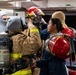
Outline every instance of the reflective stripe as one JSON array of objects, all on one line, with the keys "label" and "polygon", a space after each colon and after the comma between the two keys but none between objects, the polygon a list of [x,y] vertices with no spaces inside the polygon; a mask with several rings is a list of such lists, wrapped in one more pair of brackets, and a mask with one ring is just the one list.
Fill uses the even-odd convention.
[{"label": "reflective stripe", "polygon": [[16,58],[14,59],[20,58],[23,56],[20,54],[11,54],[11,57]]},{"label": "reflective stripe", "polygon": [[6,74],[9,75],[24,75],[31,74],[32,73],[31,69],[27,70],[21,70],[11,74]]},{"label": "reflective stripe", "polygon": [[34,12],[30,12],[32,13],[27,13],[27,15],[26,16],[30,17],[31,16],[35,16]]},{"label": "reflective stripe", "polygon": [[30,32],[38,32],[40,31],[36,28],[32,28],[31,30],[30,28]]}]

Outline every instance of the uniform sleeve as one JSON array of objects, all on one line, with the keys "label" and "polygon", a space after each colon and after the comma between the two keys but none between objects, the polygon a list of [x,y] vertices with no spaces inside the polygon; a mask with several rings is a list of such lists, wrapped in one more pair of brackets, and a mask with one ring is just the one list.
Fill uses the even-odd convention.
[{"label": "uniform sleeve", "polygon": [[40,36],[39,31],[36,27],[32,28],[30,30],[29,36],[28,36],[30,40],[30,42],[33,42],[31,44],[35,47],[33,48],[37,48],[41,47],[41,40]]},{"label": "uniform sleeve", "polygon": [[46,29],[48,25],[47,23],[42,25],[42,30]]},{"label": "uniform sleeve", "polygon": [[36,66],[40,68],[42,68],[47,67],[51,57],[50,58],[50,53],[48,53],[48,52],[44,50],[43,55],[41,60],[36,61]]},{"label": "uniform sleeve", "polygon": [[49,59],[42,59],[37,61],[36,62],[36,66],[40,68],[44,68],[47,67],[48,62],[49,64]]},{"label": "uniform sleeve", "polygon": [[43,30],[40,30],[40,35],[41,39],[46,40],[46,39],[49,34],[49,31],[48,33],[47,28]]},{"label": "uniform sleeve", "polygon": [[28,34],[26,39],[25,37],[25,40],[23,44],[23,48],[24,50],[23,54],[31,54],[31,52],[37,53],[37,52],[41,46],[41,40],[40,36],[39,31],[36,27],[31,28],[29,29],[29,33]]}]

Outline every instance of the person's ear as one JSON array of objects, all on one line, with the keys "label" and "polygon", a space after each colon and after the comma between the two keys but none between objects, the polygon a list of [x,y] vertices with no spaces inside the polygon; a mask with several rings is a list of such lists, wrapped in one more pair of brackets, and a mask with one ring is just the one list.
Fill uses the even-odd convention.
[{"label": "person's ear", "polygon": [[54,24],[53,26],[54,30],[56,28],[56,24]]}]

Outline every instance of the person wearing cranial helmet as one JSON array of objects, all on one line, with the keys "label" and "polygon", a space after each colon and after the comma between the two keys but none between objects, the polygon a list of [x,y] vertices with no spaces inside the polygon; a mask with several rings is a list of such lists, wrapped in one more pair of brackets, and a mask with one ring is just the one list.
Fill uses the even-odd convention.
[{"label": "person wearing cranial helmet", "polygon": [[6,25],[7,21],[7,13],[3,12],[5,11],[0,11],[0,32],[5,32]]},{"label": "person wearing cranial helmet", "polygon": [[60,19],[61,22],[64,28],[64,30],[60,32],[63,32],[61,33],[67,34],[72,37],[75,37],[76,30],[73,28],[72,27],[68,27],[66,23],[65,22],[65,18],[66,20],[65,14],[61,11],[57,11],[52,14],[52,18],[56,18]]},{"label": "person wearing cranial helmet", "polygon": [[[39,31],[37,32],[35,33],[38,33],[39,32],[39,36],[38,37],[40,36],[40,33],[42,34],[40,31],[42,31],[43,24],[45,24],[45,23],[42,19],[42,17],[44,14],[42,10],[35,6],[33,6],[27,9],[27,17],[26,17],[28,20],[28,27],[29,29],[34,28],[34,30]],[[39,72],[40,74],[40,69],[37,67],[33,68],[32,67],[32,72],[33,70],[32,75],[40,75]],[[40,59],[38,56],[37,56],[36,56],[34,60],[33,61],[33,62]],[[40,53],[42,49],[39,49],[37,53],[36,51],[37,55],[38,55],[39,55],[39,51]],[[42,39],[41,42],[41,47],[43,43],[44,43]],[[40,40],[41,38],[42,37],[39,38]],[[35,46],[36,48],[36,43]],[[38,49],[38,44],[37,47]],[[34,48],[33,50],[35,50]],[[31,26],[30,27],[30,25],[31,25]],[[36,41],[35,40],[35,42],[36,42]],[[40,54],[40,56],[41,56],[41,55]]]},{"label": "person wearing cranial helmet", "polygon": [[66,23],[65,22],[65,18],[66,20],[65,14],[61,11],[57,11],[52,14],[52,18],[56,18],[60,19],[61,22],[64,28],[67,28],[68,27]]},{"label": "person wearing cranial helmet", "polygon": [[[75,39],[73,39],[74,43],[75,46],[76,42],[76,29],[72,28],[73,27],[68,27],[66,23],[65,22],[65,18],[66,18],[64,13],[61,11],[57,11],[52,14],[52,18],[56,18],[60,19],[62,24],[64,28],[64,30],[60,31],[64,34],[67,34],[71,37]],[[70,59],[69,57],[66,61],[66,65],[70,64]],[[76,46],[75,47],[76,49]],[[75,61],[74,62],[75,64]],[[67,62],[68,62],[68,63],[67,64]]]}]

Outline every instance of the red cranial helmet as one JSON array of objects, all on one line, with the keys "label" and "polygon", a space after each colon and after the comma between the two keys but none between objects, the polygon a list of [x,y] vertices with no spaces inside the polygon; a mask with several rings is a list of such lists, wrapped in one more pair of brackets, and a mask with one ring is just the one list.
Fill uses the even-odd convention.
[{"label": "red cranial helmet", "polygon": [[54,55],[60,58],[64,59],[68,57],[70,53],[69,54],[70,50],[70,46],[69,41],[62,37],[58,37],[56,36],[51,39],[50,40],[48,45],[49,49],[53,55]]},{"label": "red cranial helmet", "polygon": [[36,7],[32,6],[33,7],[28,8],[27,13],[27,17],[29,17],[39,15],[44,15],[44,14],[41,9],[40,9]]},{"label": "red cranial helmet", "polygon": [[74,33],[72,29],[68,28],[66,28],[60,32],[64,33],[62,34],[66,34],[70,36],[70,37],[74,37]]}]

